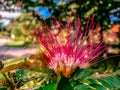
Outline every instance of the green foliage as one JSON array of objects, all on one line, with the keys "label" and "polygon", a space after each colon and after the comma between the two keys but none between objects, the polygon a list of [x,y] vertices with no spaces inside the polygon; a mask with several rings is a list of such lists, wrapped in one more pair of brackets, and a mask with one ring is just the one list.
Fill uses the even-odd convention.
[{"label": "green foliage", "polygon": [[[112,90],[120,88],[120,77],[114,75],[103,77],[105,78],[97,78],[91,77],[93,78],[86,78],[89,77],[89,74],[85,74],[87,75],[83,74],[85,75],[85,77],[81,79],[81,76],[80,75],[81,72],[77,72],[78,73],[80,74],[78,74],[75,73],[73,76],[73,80],[70,81],[72,81],[71,84],[72,82],[74,86],[73,87],[77,90],[105,90],[109,89]],[[82,70],[82,72],[83,73],[84,71],[84,74],[87,70]],[[77,77],[77,79],[74,79],[74,77]]]},{"label": "green foliage", "polygon": [[25,72],[25,71],[21,69],[22,70],[17,70],[16,73],[16,78],[22,78],[24,76]]},{"label": "green foliage", "polygon": [[57,90],[54,88],[56,84],[56,82],[49,84],[39,88],[33,90]]},{"label": "green foliage", "polygon": [[[69,78],[61,77],[61,79],[57,80],[58,82],[49,83],[49,84],[43,86],[36,89],[34,90],[119,90],[120,86],[120,77],[114,75],[106,76],[102,78],[101,77],[97,78],[93,76],[91,76],[91,70],[89,69],[78,69],[80,70],[76,70],[78,71],[74,73],[76,74],[74,74]],[[57,85],[57,89],[54,89],[54,87],[56,87]]]},{"label": "green foliage", "polygon": [[78,69],[74,75],[73,78],[75,80],[81,79],[81,80],[85,78],[91,74],[92,70],[90,69],[85,69],[87,70],[82,69]]},{"label": "green foliage", "polygon": [[[120,70],[118,70],[112,74],[108,75],[110,74],[104,75],[103,73],[104,77],[99,76],[99,73],[96,77],[96,74],[95,76],[91,69],[77,69],[71,77],[66,78],[60,75],[54,75],[56,74],[48,70],[48,73],[46,70],[44,73],[36,71],[37,70],[33,71],[35,72],[29,71],[30,70],[34,70],[29,67],[30,66],[25,67],[25,66],[27,62],[29,64],[27,60],[25,60],[26,63],[20,62],[18,64],[14,64],[14,66],[13,67],[9,66],[5,66],[10,68],[4,68],[0,71],[2,71],[3,75],[5,77],[1,79],[3,80],[7,80],[7,83],[3,83],[4,85],[2,86],[6,86],[13,89],[14,88],[21,88],[22,85],[22,89],[28,82],[34,81],[32,82],[36,81],[36,83],[39,83],[40,81],[39,87],[37,84],[32,86],[33,89],[34,87],[34,90],[119,90],[120,86],[120,78],[119,76]],[[22,68],[24,69],[17,70],[13,72],[13,71],[8,72],[9,69],[12,70],[13,70],[12,68]],[[28,70],[24,70],[28,68],[29,69],[29,70]],[[28,73],[30,73],[29,76],[28,78]],[[3,72],[7,72],[5,73],[3,73]],[[30,65],[32,65],[31,63]],[[19,67],[16,67],[17,66]],[[6,78],[7,76],[7,79]]]},{"label": "green foliage", "polygon": [[120,74],[120,69],[119,69],[115,72],[118,74]]},{"label": "green foliage", "polygon": [[7,87],[0,87],[0,90],[7,90]]},{"label": "green foliage", "polygon": [[48,85],[45,84],[44,86],[34,89],[35,90],[57,90],[58,84],[60,82],[61,76],[60,74],[57,79],[58,80],[52,83],[46,84]]},{"label": "green foliage", "polygon": [[81,84],[80,85],[76,85],[75,88],[75,90],[90,90],[91,89],[89,85]]},{"label": "green foliage", "polygon": [[71,83],[70,82],[68,78],[66,78],[62,77],[58,85],[58,86],[57,90],[74,90]]},{"label": "green foliage", "polygon": [[[103,79],[105,81],[111,85],[111,88],[119,88],[120,86],[120,78],[116,76],[109,76],[111,77],[107,77]],[[108,85],[107,88],[109,88]]]}]

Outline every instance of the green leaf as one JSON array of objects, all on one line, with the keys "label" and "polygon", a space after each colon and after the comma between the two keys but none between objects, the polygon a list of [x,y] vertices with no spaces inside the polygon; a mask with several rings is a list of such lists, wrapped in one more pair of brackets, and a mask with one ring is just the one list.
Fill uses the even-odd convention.
[{"label": "green leaf", "polygon": [[73,76],[74,81],[75,80],[79,79],[83,79],[89,76],[92,71],[91,69],[81,69],[77,70],[77,71]]},{"label": "green leaf", "polygon": [[36,89],[33,90],[56,90],[55,85],[56,87],[56,82],[49,84],[42,87],[40,87]]},{"label": "green leaf", "polygon": [[74,90],[72,86],[72,84],[69,79],[69,78],[62,77],[58,85],[58,86],[57,90]]},{"label": "green leaf", "polygon": [[17,70],[16,73],[17,74],[16,78],[22,78],[24,75],[25,72],[22,68],[21,70]]},{"label": "green leaf", "polygon": [[92,84],[97,84],[98,83],[97,80],[93,79],[87,79],[82,81],[83,83]]},{"label": "green leaf", "polygon": [[99,81],[95,79],[91,79],[93,78],[89,79],[82,80],[83,83],[88,85],[94,89],[97,90],[106,90],[106,88],[104,86],[100,85]]},{"label": "green leaf", "polygon": [[113,88],[113,86],[109,83],[102,79],[98,79],[99,82],[104,86],[109,89]]},{"label": "green leaf", "polygon": [[0,87],[0,90],[7,90],[7,87]]},{"label": "green leaf", "polygon": [[34,89],[35,90],[57,90],[58,84],[59,83],[61,79],[61,75],[59,75],[56,82],[51,83],[38,88]]},{"label": "green leaf", "polygon": [[103,79],[98,79],[98,80],[101,84],[107,88],[112,89],[120,88],[120,78],[117,76],[109,76],[111,77],[107,77]]},{"label": "green leaf", "polygon": [[112,76],[110,77],[106,77],[104,80],[109,83],[110,83],[113,88],[116,88],[120,86],[120,81],[116,79],[116,76]]},{"label": "green leaf", "polygon": [[75,90],[91,90],[91,87],[88,85],[83,84],[75,86]]},{"label": "green leaf", "polygon": [[120,70],[117,70],[116,73],[119,74],[120,74]]},{"label": "green leaf", "polygon": [[99,84],[91,84],[93,85],[89,85],[92,86],[94,88],[96,89],[94,90],[107,90],[105,87]]}]

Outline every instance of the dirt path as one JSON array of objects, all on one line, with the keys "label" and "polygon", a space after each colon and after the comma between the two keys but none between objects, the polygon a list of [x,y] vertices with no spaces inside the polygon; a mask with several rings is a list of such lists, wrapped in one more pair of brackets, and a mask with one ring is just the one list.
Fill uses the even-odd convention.
[{"label": "dirt path", "polygon": [[21,57],[26,57],[30,56],[30,55],[35,53],[36,51],[36,49],[35,48],[31,48],[19,47],[11,47],[3,46],[10,40],[7,38],[1,38],[0,36],[0,60],[4,60],[8,58]]}]

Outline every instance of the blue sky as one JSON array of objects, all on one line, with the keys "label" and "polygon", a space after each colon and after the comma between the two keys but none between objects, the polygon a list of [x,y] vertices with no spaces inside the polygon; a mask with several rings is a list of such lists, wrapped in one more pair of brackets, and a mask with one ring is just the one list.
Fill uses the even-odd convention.
[{"label": "blue sky", "polygon": [[[38,15],[40,15],[41,18],[45,20],[46,19],[50,17],[52,13],[52,12],[49,11],[47,7],[43,6],[45,7],[40,6],[36,6],[38,7],[34,7],[36,8],[34,9]],[[54,3],[58,4],[60,0],[53,0]]]},{"label": "blue sky", "polygon": [[47,7],[37,6],[38,7],[34,7],[36,8],[34,9],[38,15],[40,15],[41,18],[46,19],[50,17],[52,13],[50,12],[49,11]]},{"label": "blue sky", "polygon": [[58,2],[59,4],[59,0],[53,0],[53,2],[57,4]]},{"label": "blue sky", "polygon": [[[36,8],[34,9],[38,15],[40,15],[41,18],[45,20],[46,19],[50,17],[52,13],[52,11],[51,13],[48,9],[48,7],[43,6],[45,7],[40,6],[36,6],[38,7],[34,7]],[[60,0],[53,0],[54,3],[58,4]],[[63,0],[64,3],[68,2],[66,1],[68,0]]]}]

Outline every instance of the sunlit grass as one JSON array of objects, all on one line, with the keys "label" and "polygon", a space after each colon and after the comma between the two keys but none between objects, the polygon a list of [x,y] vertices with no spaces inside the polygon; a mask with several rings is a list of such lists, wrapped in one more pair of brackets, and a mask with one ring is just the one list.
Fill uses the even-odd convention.
[{"label": "sunlit grass", "polygon": [[6,43],[6,47],[7,46],[19,47],[24,46],[25,42],[21,40],[19,41],[11,40],[10,42]]},{"label": "sunlit grass", "polygon": [[25,60],[25,58],[12,58],[10,59],[5,59],[7,60],[3,61],[4,67],[14,64],[18,63]]},{"label": "sunlit grass", "polygon": [[0,75],[0,80],[3,79],[4,79],[4,77],[1,73]]}]

